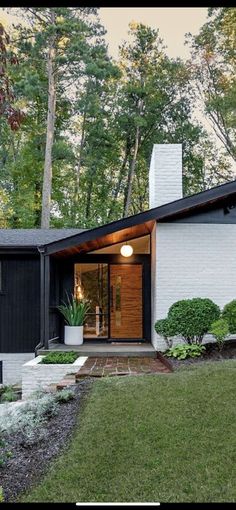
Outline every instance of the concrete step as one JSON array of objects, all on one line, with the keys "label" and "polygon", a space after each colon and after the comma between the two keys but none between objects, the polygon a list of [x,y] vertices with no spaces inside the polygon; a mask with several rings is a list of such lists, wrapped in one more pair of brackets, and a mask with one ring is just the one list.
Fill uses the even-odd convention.
[{"label": "concrete step", "polygon": [[128,357],[144,357],[157,358],[157,353],[151,343],[144,343],[140,344],[136,343],[105,343],[105,342],[98,344],[88,342],[83,344],[82,346],[68,346],[64,344],[60,343],[52,343],[48,350],[41,349],[36,353],[39,355],[43,355],[47,354],[51,352],[66,352],[75,351],[84,356],[93,357],[111,357],[115,356]]}]

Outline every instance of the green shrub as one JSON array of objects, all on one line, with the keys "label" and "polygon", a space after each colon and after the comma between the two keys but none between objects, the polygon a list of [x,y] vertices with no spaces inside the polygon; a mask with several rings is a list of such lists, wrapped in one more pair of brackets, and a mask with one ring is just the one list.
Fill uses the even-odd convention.
[{"label": "green shrub", "polygon": [[169,319],[161,319],[155,322],[155,330],[159,335],[163,336],[166,343],[169,348],[172,347],[172,343],[173,343],[172,337],[175,335],[175,331],[173,327],[172,321]]},{"label": "green shrub", "polygon": [[183,360],[189,357],[193,358],[201,356],[205,350],[205,346],[197,344],[179,344],[174,347],[170,348],[165,354],[169,357],[173,357],[179,359],[179,360]]},{"label": "green shrub", "polygon": [[228,322],[224,319],[222,318],[212,323],[211,328],[209,332],[210,333],[214,336],[218,345],[220,351],[223,347],[225,340],[226,337],[229,333],[229,329]]},{"label": "green shrub", "polygon": [[188,344],[196,343],[201,344],[203,337],[208,331],[213,321],[219,319],[220,315],[220,308],[214,302],[207,298],[194,298],[192,299],[180,300],[173,304],[168,311],[168,320],[171,320],[171,327],[174,332],[174,335],[181,335]]},{"label": "green shrub", "polygon": [[78,353],[71,351],[72,352],[58,353],[54,352],[50,353],[44,357],[40,363],[45,364],[67,364],[74,363],[74,361],[79,357]]},{"label": "green shrub", "polygon": [[4,495],[2,486],[0,486],[0,503],[3,503],[4,501]]},{"label": "green shrub", "polygon": [[17,394],[11,386],[5,386],[7,387],[3,387],[3,390],[1,394],[0,401],[0,402],[4,403],[5,402],[12,402],[18,400]]},{"label": "green shrub", "polygon": [[55,398],[57,402],[61,403],[65,403],[75,398],[75,394],[73,390],[68,388],[64,388],[66,389],[61,390],[55,394]]},{"label": "green shrub", "polygon": [[44,439],[46,436],[46,431],[45,426],[50,418],[56,415],[59,409],[59,405],[56,401],[54,395],[49,394],[45,394],[35,400],[30,400],[25,403],[25,405],[10,409],[4,416],[0,416],[0,433],[4,437],[10,436],[20,432],[20,444],[25,447],[30,447]]},{"label": "green shrub", "polygon": [[222,318],[226,320],[228,324],[229,328],[229,333],[236,333],[236,300],[232,300],[232,301],[228,303],[224,306],[222,314]]},{"label": "green shrub", "polygon": [[[5,440],[2,438],[0,438],[0,468],[4,467],[8,458],[12,457],[12,453],[11,451],[6,449],[7,447]],[[0,501],[1,503],[1,498]]]}]

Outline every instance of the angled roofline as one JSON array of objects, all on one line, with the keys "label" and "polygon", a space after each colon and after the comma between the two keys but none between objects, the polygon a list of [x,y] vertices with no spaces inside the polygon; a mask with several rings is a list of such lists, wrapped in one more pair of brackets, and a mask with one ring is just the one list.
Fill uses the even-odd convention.
[{"label": "angled roofline", "polygon": [[174,218],[178,214],[189,213],[191,214],[195,210],[216,202],[232,197],[236,196],[236,180],[230,182],[190,196],[185,197],[152,209],[124,218],[100,226],[60,240],[45,244],[45,253],[49,255],[63,250],[67,248],[87,242],[108,234],[150,221],[155,220],[160,221]]}]

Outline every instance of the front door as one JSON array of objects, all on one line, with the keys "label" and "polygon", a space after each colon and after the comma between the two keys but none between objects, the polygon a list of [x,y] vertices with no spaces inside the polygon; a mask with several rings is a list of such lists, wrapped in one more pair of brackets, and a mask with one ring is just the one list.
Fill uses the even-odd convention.
[{"label": "front door", "polygon": [[142,280],[142,264],[112,264],[110,267],[110,334],[111,338],[124,339],[139,339],[143,338],[143,311]]}]

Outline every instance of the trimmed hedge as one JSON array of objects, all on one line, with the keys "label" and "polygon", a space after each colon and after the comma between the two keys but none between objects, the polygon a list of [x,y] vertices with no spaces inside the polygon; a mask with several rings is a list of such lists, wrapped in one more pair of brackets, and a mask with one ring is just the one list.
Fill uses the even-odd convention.
[{"label": "trimmed hedge", "polygon": [[222,318],[226,320],[228,324],[230,333],[236,333],[236,300],[232,300],[232,301],[228,303],[224,306],[222,314]]},{"label": "trimmed hedge", "polygon": [[212,323],[213,322],[220,318],[220,308],[211,300],[207,298],[195,298],[191,299],[181,300],[175,303],[169,308],[168,315],[168,320],[171,320],[172,328],[175,332],[175,335],[181,335],[188,344],[195,343],[201,343],[204,335],[208,332]]},{"label": "trimmed hedge", "polygon": [[171,337],[181,335],[184,340],[187,344],[192,344],[194,343],[201,344],[203,337],[210,329],[212,323],[220,318],[220,307],[208,298],[194,298],[190,299],[180,300],[173,304],[169,309],[167,318],[159,320],[155,324],[155,329],[157,333],[163,336],[168,346],[170,347],[172,343]]},{"label": "trimmed hedge", "polygon": [[172,321],[170,319],[166,318],[167,319],[161,319],[157,321],[156,320],[155,326],[154,326],[157,333],[158,334],[164,337],[168,347],[171,347],[172,345],[172,338],[175,334],[175,332],[174,325],[172,325]]}]

